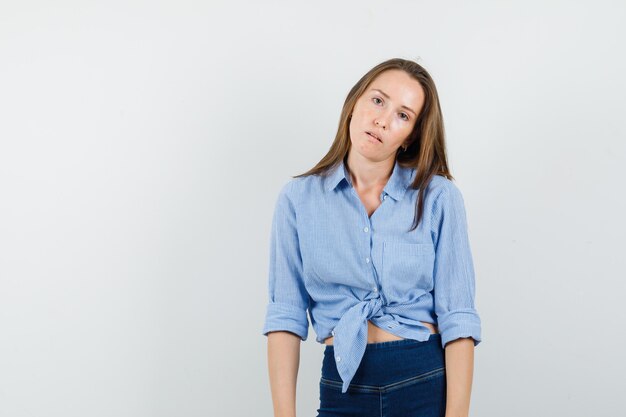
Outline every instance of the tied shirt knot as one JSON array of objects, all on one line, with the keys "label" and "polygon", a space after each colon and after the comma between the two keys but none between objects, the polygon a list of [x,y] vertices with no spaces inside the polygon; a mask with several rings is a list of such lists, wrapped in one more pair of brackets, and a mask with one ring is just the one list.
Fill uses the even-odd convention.
[{"label": "tied shirt knot", "polygon": [[343,382],[342,389],[342,393],[346,392],[353,377],[357,370],[366,348],[368,332],[368,328],[367,323],[370,318],[378,316],[383,305],[380,297],[376,297],[368,300],[362,301],[353,306],[342,316],[334,330],[333,348],[335,355],[335,360],[338,372]]}]

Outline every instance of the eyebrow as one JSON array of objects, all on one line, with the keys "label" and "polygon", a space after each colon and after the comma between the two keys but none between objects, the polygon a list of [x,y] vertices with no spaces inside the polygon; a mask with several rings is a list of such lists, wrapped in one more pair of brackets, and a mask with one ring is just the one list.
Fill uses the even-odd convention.
[{"label": "eyebrow", "polygon": [[[371,91],[377,91],[381,94],[386,98],[389,99],[390,97],[384,92],[381,90],[372,88]],[[416,116],[417,116],[417,113],[410,108],[404,105],[402,105],[401,108],[403,108],[411,112]]]}]

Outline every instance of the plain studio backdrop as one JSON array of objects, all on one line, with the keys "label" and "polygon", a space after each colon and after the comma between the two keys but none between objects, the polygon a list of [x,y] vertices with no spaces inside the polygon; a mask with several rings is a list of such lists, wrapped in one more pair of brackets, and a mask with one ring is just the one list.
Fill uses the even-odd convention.
[{"label": "plain studio backdrop", "polygon": [[[271,217],[278,191],[292,176],[307,171],[325,154],[335,135],[343,102],[351,86],[371,67],[391,57],[411,58],[427,68],[438,86],[443,109],[451,169],[464,196],[476,273],[476,302],[483,324],[483,341],[476,350],[470,415],[483,417],[552,416],[584,417],[613,416],[623,413],[626,267],[625,195],[626,129],[624,125],[626,6],[623,1],[320,1],[314,2],[86,1],[2,1],[0,12],[0,417],[61,417],[272,416],[265,337],[261,333],[266,308]],[[299,416],[316,416],[323,349],[312,329],[302,347],[297,396]]]}]

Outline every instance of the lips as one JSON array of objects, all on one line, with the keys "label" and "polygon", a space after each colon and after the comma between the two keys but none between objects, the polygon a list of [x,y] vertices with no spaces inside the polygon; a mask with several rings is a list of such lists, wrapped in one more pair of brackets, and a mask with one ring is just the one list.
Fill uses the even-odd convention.
[{"label": "lips", "polygon": [[367,132],[365,133],[373,137],[378,140],[378,141],[382,143],[382,140],[377,136],[371,132]]}]

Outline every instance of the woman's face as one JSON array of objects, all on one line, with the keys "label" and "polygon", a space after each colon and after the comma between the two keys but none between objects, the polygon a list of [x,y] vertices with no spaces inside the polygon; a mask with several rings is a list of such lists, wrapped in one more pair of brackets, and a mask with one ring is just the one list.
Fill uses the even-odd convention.
[{"label": "woman's face", "polygon": [[[381,73],[372,81],[367,89],[357,101],[353,110],[349,128],[352,150],[358,152],[365,158],[378,162],[391,158],[395,158],[396,151],[408,138],[414,126],[425,99],[424,92],[419,82],[401,70],[392,69]],[[378,137],[377,140],[372,134]]]}]

